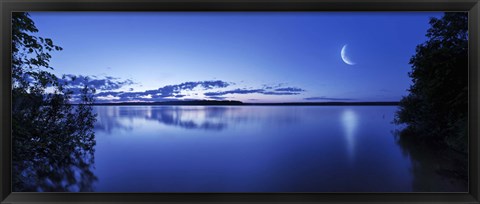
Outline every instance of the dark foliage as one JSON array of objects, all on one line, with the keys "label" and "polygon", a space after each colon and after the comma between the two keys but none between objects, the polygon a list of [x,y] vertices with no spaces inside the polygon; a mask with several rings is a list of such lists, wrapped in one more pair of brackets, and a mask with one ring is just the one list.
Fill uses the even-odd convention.
[{"label": "dark foliage", "polygon": [[400,133],[400,137],[414,137],[417,141],[427,145],[445,146],[463,153],[467,153],[467,127],[468,103],[468,12],[448,12],[440,19],[434,18],[430,20],[431,27],[427,32],[428,41],[416,47],[416,53],[411,59],[412,70],[409,74],[413,83],[409,90],[409,95],[403,98],[400,103],[400,109],[397,113],[395,123],[400,124],[408,124],[407,128]]},{"label": "dark foliage", "polygon": [[468,188],[467,121],[468,123],[468,46],[467,13],[454,12],[456,13],[445,13],[441,19],[432,18],[430,21],[431,27],[427,32],[428,41],[416,47],[416,53],[411,59],[412,70],[409,74],[413,82],[409,95],[403,98],[400,102],[395,120],[396,124],[407,124],[405,128],[396,132],[397,142],[401,147],[404,154],[409,155],[412,162],[412,172],[414,176],[413,185],[413,191],[430,192],[466,192]]},{"label": "dark foliage", "polygon": [[28,13],[14,12],[12,16],[12,133],[13,144],[12,150],[13,180],[13,191],[91,191],[91,184],[96,178],[91,171],[95,142],[93,127],[95,120],[91,105],[93,101],[92,95],[94,91],[86,87],[82,90],[81,99],[78,106],[72,106],[70,102],[72,92],[68,90],[68,83],[59,83],[58,77],[48,71],[54,69],[48,65],[51,58],[50,52],[61,51],[61,47],[54,45],[52,39],[37,37],[32,34],[38,31],[33,22],[29,17]]}]

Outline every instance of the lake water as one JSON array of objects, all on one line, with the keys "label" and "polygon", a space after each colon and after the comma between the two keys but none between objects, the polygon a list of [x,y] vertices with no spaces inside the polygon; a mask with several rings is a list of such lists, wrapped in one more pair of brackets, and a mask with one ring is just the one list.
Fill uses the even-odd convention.
[{"label": "lake water", "polygon": [[405,192],[412,191],[413,175],[411,169],[411,161],[396,143],[393,131],[400,128],[392,123],[397,106],[97,106],[94,111],[98,114],[95,129],[97,143],[95,155],[94,173],[98,179],[94,184],[95,191],[102,192],[380,192]]}]

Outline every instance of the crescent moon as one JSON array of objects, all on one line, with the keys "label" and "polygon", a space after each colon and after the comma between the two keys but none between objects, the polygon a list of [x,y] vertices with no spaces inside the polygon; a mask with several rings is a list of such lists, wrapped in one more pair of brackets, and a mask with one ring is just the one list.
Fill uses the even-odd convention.
[{"label": "crescent moon", "polygon": [[355,63],[349,59],[346,53],[347,44],[345,44],[342,49],[341,52],[341,57],[344,62],[349,65],[354,65],[357,63]]}]

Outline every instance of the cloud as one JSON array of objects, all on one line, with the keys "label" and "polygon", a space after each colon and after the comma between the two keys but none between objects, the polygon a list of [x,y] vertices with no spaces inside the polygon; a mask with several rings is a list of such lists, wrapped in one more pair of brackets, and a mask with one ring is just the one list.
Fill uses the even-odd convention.
[{"label": "cloud", "polygon": [[230,94],[244,94],[261,93],[265,91],[262,89],[235,89],[233,90],[226,91],[220,92],[210,92],[204,93],[204,95],[209,96],[220,96]]},{"label": "cloud", "polygon": [[122,88],[123,86],[135,84],[131,79],[124,80],[120,80],[120,78],[113,77],[111,76],[107,76],[103,78],[99,78],[95,76],[91,76],[77,75],[67,74],[62,77],[59,81],[60,84],[66,84],[70,88],[76,93],[75,91],[82,88],[86,86],[90,88],[94,88],[99,91],[103,91],[116,90]]},{"label": "cloud", "polygon": [[279,88],[275,89],[275,91],[279,91],[294,92],[301,92],[306,91],[300,88],[292,87],[287,87],[285,88]]},{"label": "cloud", "polygon": [[167,85],[156,89],[141,91],[135,91],[131,88],[126,91],[115,91],[127,85],[136,84],[130,80],[122,80],[111,76],[107,76],[102,78],[89,76],[77,75],[65,75],[61,82],[68,83],[69,88],[74,90],[74,94],[78,94],[84,85],[97,89],[97,93],[94,95],[96,99],[102,102],[107,102],[138,101],[154,101],[177,100],[187,100],[189,96],[197,95],[198,93],[187,92],[202,90],[204,91],[203,95],[209,99],[220,100],[224,100],[228,98],[226,95],[233,94],[251,94],[274,95],[298,95],[305,91],[304,89],[293,87],[282,87],[285,83],[281,83],[267,87],[265,85],[261,88],[249,87],[251,88],[239,88],[228,90],[217,90],[220,88],[225,88],[236,84],[232,82],[226,82],[221,80],[199,81],[191,81],[178,84]]},{"label": "cloud", "polygon": [[215,88],[222,88],[226,87],[230,85],[230,83],[219,80],[214,80],[216,81],[207,81],[189,82],[185,82],[180,84],[174,85],[168,85],[160,88],[156,90],[150,90],[146,92],[152,92],[158,96],[165,97],[170,97],[174,96],[184,90],[192,90],[197,87],[201,87],[205,90],[207,90]]},{"label": "cloud", "polygon": [[255,93],[267,95],[297,95],[301,93],[299,92],[304,92],[305,90],[299,88],[291,87],[288,87],[284,88],[280,88],[276,89],[273,91],[267,91],[264,89],[236,89],[227,91],[217,92],[208,92],[203,95],[210,96],[223,96],[229,94],[250,94]]},{"label": "cloud", "polygon": [[230,84],[226,82],[218,80],[214,81],[207,81],[189,82],[185,82],[180,84],[174,85],[168,85],[161,88],[157,89],[157,94],[161,94],[162,97],[166,97],[175,96],[173,95],[179,93],[183,90],[192,90],[197,87],[201,87],[205,90],[211,89],[214,88],[223,88],[229,86]]},{"label": "cloud", "polygon": [[263,84],[263,89],[271,89],[280,88],[286,85],[286,83],[279,83],[277,84]]},{"label": "cloud", "polygon": [[335,98],[327,97],[321,96],[323,97],[312,97],[304,98],[304,100],[323,100],[338,101],[350,100],[354,100],[355,99],[347,98]]},{"label": "cloud", "polygon": [[97,96],[104,96],[113,95],[117,95],[125,92],[121,91],[122,92],[107,91],[105,91],[107,92],[101,92],[94,95]]},{"label": "cloud", "polygon": [[262,94],[269,95],[297,95],[301,93],[297,92],[273,92],[269,91],[271,92],[262,92]]},{"label": "cloud", "polygon": [[232,83],[225,82],[220,80],[216,80],[212,81],[204,81],[190,82],[186,82],[176,85],[171,85],[175,88],[189,90],[191,90],[199,86],[203,87],[206,90],[214,88],[223,88],[228,86]]},{"label": "cloud", "polygon": [[118,93],[110,92],[103,92],[96,95],[96,96],[100,96],[111,95],[121,97],[117,100],[122,101],[140,100],[145,101],[159,101],[164,99],[168,97],[181,98],[188,96],[180,93],[183,91],[190,91],[198,87],[202,88],[204,90],[209,90],[215,88],[223,88],[228,87],[231,83],[226,82],[219,80],[212,81],[208,81],[186,82],[179,84],[167,85],[157,89],[152,90],[148,90],[141,92],[116,92]]},{"label": "cloud", "polygon": [[117,100],[120,99],[120,98],[116,96],[109,95],[107,96],[98,96],[97,99],[100,100],[111,100],[109,101],[113,100]]}]

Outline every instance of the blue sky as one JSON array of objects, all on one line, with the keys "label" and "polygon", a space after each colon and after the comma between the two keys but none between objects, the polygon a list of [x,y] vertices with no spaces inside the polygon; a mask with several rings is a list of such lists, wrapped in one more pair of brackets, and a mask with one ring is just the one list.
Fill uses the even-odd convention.
[{"label": "blue sky", "polygon": [[[39,30],[38,36],[48,37],[65,49],[52,54],[51,65],[57,75],[78,76],[77,85],[87,84],[97,88],[96,102],[183,100],[200,99],[239,100],[245,102],[312,102],[335,101],[397,101],[406,94],[411,82],[407,74],[411,69],[408,63],[417,45],[426,41],[425,33],[429,27],[429,18],[443,16],[438,12],[223,12],[30,12],[31,17]],[[348,65],[342,59],[340,52],[347,43],[346,55],[355,65]]]}]

